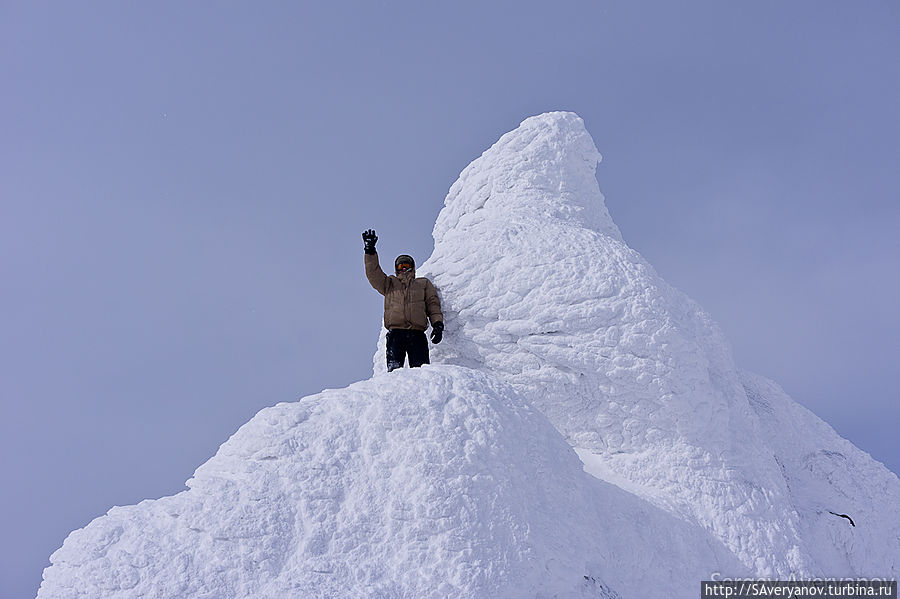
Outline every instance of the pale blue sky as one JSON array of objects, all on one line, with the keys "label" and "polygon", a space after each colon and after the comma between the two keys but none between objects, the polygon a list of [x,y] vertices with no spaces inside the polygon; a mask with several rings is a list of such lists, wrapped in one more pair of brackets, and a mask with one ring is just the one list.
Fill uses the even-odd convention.
[{"label": "pale blue sky", "polygon": [[360,231],[374,226],[383,255],[411,252],[421,263],[432,252],[431,228],[447,190],[462,168],[525,117],[552,109],[579,112],[605,158],[597,173],[611,213],[626,238],[667,280],[699,301],[726,330],[739,365],[770,377],[872,456],[900,472],[898,265],[900,216],[900,6],[892,1],[631,2],[270,3],[57,3],[7,0],[0,5],[0,385],[3,402],[0,597],[33,597],[48,557],[69,533],[114,506],[174,493],[225,439],[262,407],[369,377],[382,305],[363,277]]}]

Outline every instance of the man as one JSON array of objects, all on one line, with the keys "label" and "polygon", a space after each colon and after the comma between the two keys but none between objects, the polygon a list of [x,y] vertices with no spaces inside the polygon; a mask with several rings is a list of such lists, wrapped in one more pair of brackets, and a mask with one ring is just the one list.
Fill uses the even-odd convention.
[{"label": "man", "polygon": [[384,325],[387,330],[386,356],[388,372],[402,367],[408,355],[410,368],[429,363],[429,351],[425,331],[430,320],[432,328],[431,339],[434,344],[440,343],[444,326],[440,303],[435,287],[428,278],[416,278],[414,260],[409,255],[400,255],[395,261],[395,275],[387,276],[380,267],[375,245],[378,239],[373,229],[363,232],[366,276],[373,288],[384,296]]}]

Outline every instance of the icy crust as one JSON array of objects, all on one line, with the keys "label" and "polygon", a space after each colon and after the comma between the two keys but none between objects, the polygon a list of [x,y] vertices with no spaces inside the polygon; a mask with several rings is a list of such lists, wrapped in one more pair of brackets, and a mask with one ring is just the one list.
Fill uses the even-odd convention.
[{"label": "icy crust", "polygon": [[[724,336],[697,304],[665,283],[641,256],[624,244],[604,205],[593,173],[599,156],[579,117],[566,112],[530,118],[472,163],[452,187],[434,228],[435,251],[419,272],[432,278],[441,293],[446,326],[445,341],[433,350],[433,360],[487,370],[501,377],[543,412],[573,446],[595,455],[592,472],[607,471],[608,477],[664,509],[717,535],[749,568],[761,575],[785,576],[816,571],[801,538],[798,515],[790,503],[784,478],[770,452],[760,450],[757,417],[750,408]],[[385,368],[376,358],[376,371]]]},{"label": "icy crust", "polygon": [[861,576],[869,578],[897,575],[900,570],[900,520],[896,517],[900,502],[900,479],[880,463],[835,432],[833,428],[804,407],[795,402],[773,381],[749,372],[741,372],[742,380],[752,407],[760,419],[762,433],[786,479],[791,501],[801,520],[801,532],[818,564],[828,564],[832,576]]},{"label": "icy crust", "polygon": [[[265,409],[245,425],[188,482],[188,492],[115,509],[69,535],[62,548],[53,554],[38,595],[39,599],[99,598],[272,598],[297,597],[484,598],[662,596],[679,587],[689,596],[708,567],[735,567],[730,554],[711,538],[633,496],[585,475],[576,455],[549,422],[506,385],[486,373],[444,365],[384,374],[358,384]],[[648,582],[644,573],[651,567],[660,574]]]}]

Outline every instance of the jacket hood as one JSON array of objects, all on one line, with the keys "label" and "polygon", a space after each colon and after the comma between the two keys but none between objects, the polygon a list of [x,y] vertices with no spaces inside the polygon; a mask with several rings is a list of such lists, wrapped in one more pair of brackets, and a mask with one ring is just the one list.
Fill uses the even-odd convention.
[{"label": "jacket hood", "polygon": [[411,256],[403,254],[398,256],[395,260],[395,274],[397,274],[397,266],[402,262],[409,262],[412,266],[411,272],[415,275],[416,264],[414,260]]}]

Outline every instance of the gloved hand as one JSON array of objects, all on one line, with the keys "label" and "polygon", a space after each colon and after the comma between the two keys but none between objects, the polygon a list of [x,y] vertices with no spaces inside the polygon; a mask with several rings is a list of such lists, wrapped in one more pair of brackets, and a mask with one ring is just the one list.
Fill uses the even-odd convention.
[{"label": "gloved hand", "polygon": [[437,322],[432,324],[431,340],[433,344],[437,344],[441,342],[444,328],[443,322]]},{"label": "gloved hand", "polygon": [[362,237],[364,241],[364,252],[367,254],[372,254],[376,253],[375,245],[377,241],[377,237],[374,229],[370,229],[362,232]]}]

